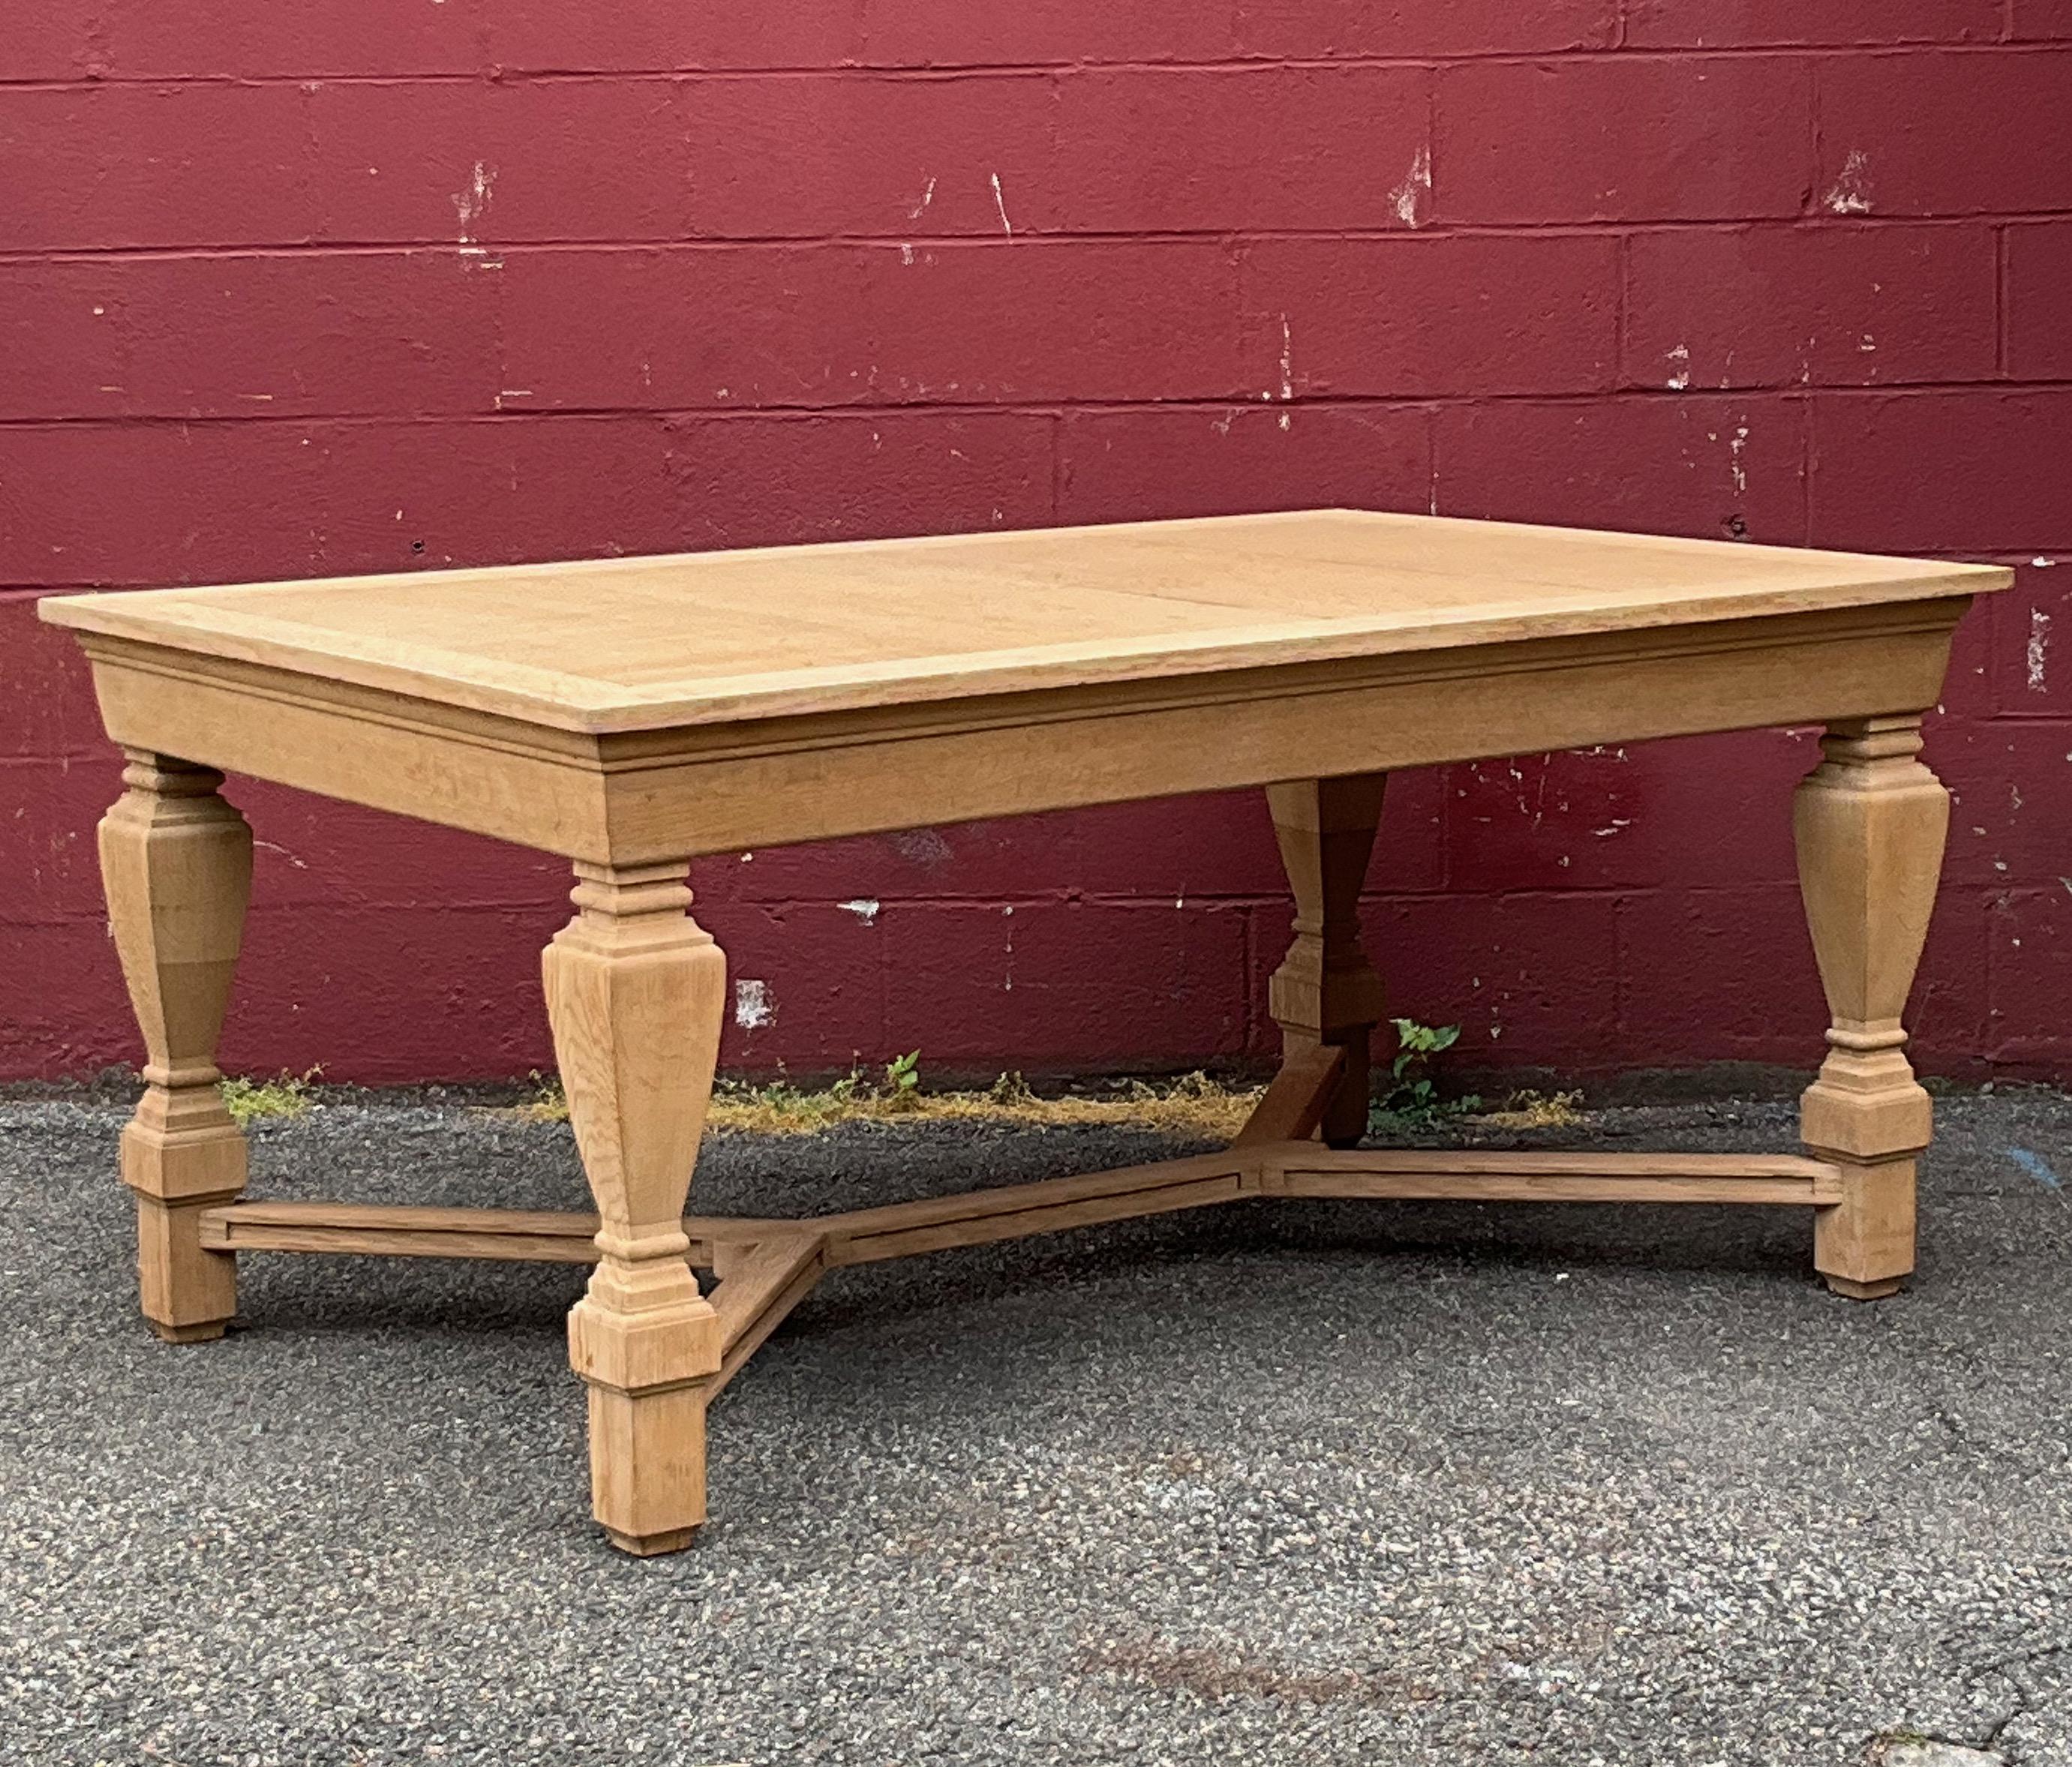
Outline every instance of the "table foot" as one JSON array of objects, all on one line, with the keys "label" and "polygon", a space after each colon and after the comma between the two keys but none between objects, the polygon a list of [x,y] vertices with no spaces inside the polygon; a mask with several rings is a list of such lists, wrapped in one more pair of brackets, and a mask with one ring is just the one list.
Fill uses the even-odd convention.
[{"label": "table foot", "polygon": [[154,1334],[162,1342],[175,1345],[188,1345],[217,1341],[226,1334],[228,1321],[217,1320],[184,1325],[167,1324],[153,1320],[147,1321]]},{"label": "table foot", "polygon": [[701,1531],[695,1527],[646,1535],[629,1535],[608,1527],[604,1531],[612,1546],[631,1555],[644,1557],[664,1555],[681,1551],[692,1545]]},{"label": "table foot", "polygon": [[1890,1297],[1901,1291],[1904,1284],[1904,1278],[1893,1277],[1868,1281],[1860,1281],[1845,1277],[1830,1275],[1824,1279],[1830,1291],[1839,1296],[1858,1301],[1873,1301]]}]

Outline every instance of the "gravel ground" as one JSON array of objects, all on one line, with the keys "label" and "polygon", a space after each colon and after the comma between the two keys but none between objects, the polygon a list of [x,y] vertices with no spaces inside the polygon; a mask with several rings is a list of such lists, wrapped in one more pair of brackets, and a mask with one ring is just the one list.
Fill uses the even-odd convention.
[{"label": "gravel ground", "polygon": [[[1806,1220],[1793,1212],[1260,1203],[837,1274],[796,1314],[713,1412],[711,1527],[689,1553],[637,1564],[606,1549],[586,1518],[580,1390],[565,1368],[561,1319],[582,1280],[567,1268],[249,1257],[243,1330],[211,1347],[158,1346],[132,1317],[125,1197],[111,1177],[120,1106],[0,1098],[0,1760],[27,1764],[857,1763],[1676,1764],[1861,1764],[1900,1734],[1949,1738],[2021,1764],[2072,1762],[2072,1100],[2028,1091],[1949,1099],[1925,1184],[1925,1270],[1906,1298],[1868,1309],[1829,1299],[1810,1277]],[[580,1206],[583,1193],[567,1132],[459,1106],[333,1104],[258,1135],[256,1183],[265,1194]],[[803,1212],[1181,1152],[1150,1136],[943,1125],[709,1144],[699,1197],[710,1211]],[[1607,1111],[1589,1128],[1615,1144],[1789,1148],[1789,1107],[1747,1103]]]}]

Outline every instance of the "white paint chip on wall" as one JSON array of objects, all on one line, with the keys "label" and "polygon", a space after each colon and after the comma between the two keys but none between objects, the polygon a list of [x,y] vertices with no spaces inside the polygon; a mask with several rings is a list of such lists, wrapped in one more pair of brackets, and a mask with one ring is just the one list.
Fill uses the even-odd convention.
[{"label": "white paint chip on wall", "polygon": [[764,980],[742,978],[735,981],[735,1022],[741,1029],[752,1030],[765,1027],[775,1021],[775,1004],[768,985]]}]

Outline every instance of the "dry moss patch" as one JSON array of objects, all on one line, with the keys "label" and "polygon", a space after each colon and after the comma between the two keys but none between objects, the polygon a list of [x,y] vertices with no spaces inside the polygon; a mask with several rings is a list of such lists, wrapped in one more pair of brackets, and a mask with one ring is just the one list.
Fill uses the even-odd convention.
[{"label": "dry moss patch", "polygon": [[[722,1080],[715,1090],[707,1127],[713,1133],[809,1134],[851,1121],[997,1121],[1033,1127],[1093,1124],[1157,1129],[1178,1136],[1227,1139],[1235,1134],[1261,1096],[1263,1087],[1231,1087],[1198,1072],[1160,1087],[1135,1081],[1104,1093],[1038,1097],[1018,1075],[1004,1075],[987,1091],[934,1092],[890,1081],[882,1086],[855,1075],[824,1090],[804,1090],[781,1081],[758,1087]],[[536,1096],[516,1107],[518,1114],[535,1121],[566,1121],[568,1105],[557,1079],[543,1079]]]}]

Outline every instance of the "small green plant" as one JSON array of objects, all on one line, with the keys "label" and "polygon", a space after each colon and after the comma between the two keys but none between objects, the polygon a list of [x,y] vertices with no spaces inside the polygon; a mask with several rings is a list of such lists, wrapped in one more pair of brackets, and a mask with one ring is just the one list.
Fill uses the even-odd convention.
[{"label": "small green plant", "polygon": [[306,1114],[314,1101],[314,1083],[322,1072],[321,1066],[313,1066],[299,1076],[285,1071],[274,1079],[264,1080],[246,1076],[228,1077],[220,1083],[224,1107],[235,1122],[242,1127],[261,1119],[292,1119]]},{"label": "small green plant", "polygon": [[1004,1107],[1024,1107],[1035,1103],[1035,1095],[1020,1071],[1010,1073],[1002,1072],[987,1094],[989,1102]]},{"label": "small green plant", "polygon": [[1469,1094],[1451,1099],[1441,1099],[1431,1072],[1433,1058],[1454,1046],[1461,1034],[1459,1025],[1432,1028],[1405,1017],[1392,1020],[1399,1039],[1399,1048],[1391,1067],[1391,1089],[1370,1107],[1370,1128],[1427,1127],[1445,1117],[1474,1112],[1482,1108],[1480,1096]]},{"label": "small green plant", "polygon": [[919,1094],[920,1051],[917,1050],[890,1060],[884,1069],[886,1108],[901,1113],[919,1107],[922,1101]]}]

